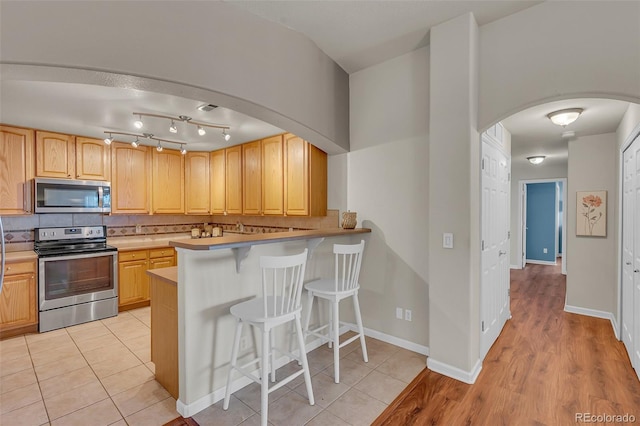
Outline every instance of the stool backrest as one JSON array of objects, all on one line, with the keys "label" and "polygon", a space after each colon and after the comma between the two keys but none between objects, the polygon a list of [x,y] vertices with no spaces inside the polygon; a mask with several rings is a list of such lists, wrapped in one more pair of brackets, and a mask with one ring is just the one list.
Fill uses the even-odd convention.
[{"label": "stool backrest", "polygon": [[361,240],[360,244],[348,245],[334,244],[333,249],[335,256],[335,292],[353,290],[358,284],[360,270],[365,241]]},{"label": "stool backrest", "polygon": [[302,293],[308,249],[304,249],[302,253],[294,255],[284,256],[261,256],[260,261],[260,265],[262,272],[262,281],[265,318],[283,315],[293,312],[301,307],[301,293]]}]

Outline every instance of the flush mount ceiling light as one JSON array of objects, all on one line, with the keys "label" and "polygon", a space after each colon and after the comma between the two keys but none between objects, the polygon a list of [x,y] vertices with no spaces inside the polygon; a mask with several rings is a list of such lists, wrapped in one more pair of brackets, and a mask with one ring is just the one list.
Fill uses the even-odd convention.
[{"label": "flush mount ceiling light", "polygon": [[541,163],[545,160],[546,156],[538,155],[540,156],[533,156],[527,157],[527,160],[532,164],[537,165]]},{"label": "flush mount ceiling light", "polygon": [[142,138],[158,142],[156,148],[159,153],[163,150],[161,143],[166,143],[180,145],[180,151],[183,155],[187,153],[186,142],[175,141],[158,138],[152,134],[148,133],[139,134],[124,132],[113,132],[105,131],[104,133],[109,135],[109,137],[104,139],[105,143],[109,146],[113,140],[113,134],[120,135],[135,137],[135,140],[130,143],[136,149],[139,145],[139,138]]},{"label": "flush mount ceiling light", "polygon": [[566,126],[572,123],[577,120],[580,115],[584,110],[581,108],[573,108],[569,109],[566,109],[553,112],[548,114],[547,116],[551,121],[553,123],[560,126]]},{"label": "flush mount ceiling light", "polygon": [[[139,117],[133,124],[138,128],[142,128],[142,117],[151,117],[164,119],[172,121],[169,129],[171,133],[177,133],[178,129],[175,123],[177,122],[181,122],[193,125],[198,127],[198,134],[203,137],[206,133],[204,127],[222,129],[222,134],[226,141],[230,140],[230,136],[227,132],[230,128],[229,126],[193,121],[191,117],[183,115],[176,116],[170,116],[155,114],[136,112],[132,112],[133,115]],[[138,123],[140,123],[140,127],[138,127]]]}]

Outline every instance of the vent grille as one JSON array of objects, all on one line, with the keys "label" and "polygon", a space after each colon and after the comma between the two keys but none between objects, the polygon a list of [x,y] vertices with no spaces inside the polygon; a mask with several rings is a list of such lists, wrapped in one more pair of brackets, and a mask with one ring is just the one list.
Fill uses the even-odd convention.
[{"label": "vent grille", "polygon": [[218,106],[217,105],[209,104],[202,104],[204,105],[200,105],[197,109],[201,111],[208,112],[218,108]]}]

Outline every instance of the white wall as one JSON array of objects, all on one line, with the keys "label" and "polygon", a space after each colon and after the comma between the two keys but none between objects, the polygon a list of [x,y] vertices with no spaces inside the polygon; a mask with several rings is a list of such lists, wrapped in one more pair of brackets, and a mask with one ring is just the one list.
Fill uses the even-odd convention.
[{"label": "white wall", "polygon": [[[596,311],[600,313],[614,314],[617,310],[617,266],[616,249],[617,241],[616,218],[618,213],[616,164],[618,160],[615,133],[581,137],[569,142],[568,180],[567,189],[567,254],[567,286],[566,305]],[[607,237],[576,237],[577,213],[576,200],[576,191],[607,190]]]},{"label": "white wall", "polygon": [[[373,229],[365,249],[361,277],[362,290],[360,294],[364,326],[426,346],[428,345],[428,276],[427,253],[428,201],[428,156],[429,74],[429,52],[427,47],[350,75],[351,107],[351,151],[348,155],[348,209],[357,212],[359,224]],[[412,322],[395,319],[395,307],[412,310]]]}]

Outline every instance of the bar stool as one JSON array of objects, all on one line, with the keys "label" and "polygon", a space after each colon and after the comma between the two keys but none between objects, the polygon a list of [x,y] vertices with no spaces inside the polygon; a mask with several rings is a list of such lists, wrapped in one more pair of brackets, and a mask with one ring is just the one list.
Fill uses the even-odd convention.
[{"label": "bar stool", "polygon": [[[266,426],[268,415],[268,394],[278,389],[303,373],[310,405],[315,405],[301,324],[301,295],[308,251],[306,248],[301,254],[287,256],[261,256],[260,261],[262,276],[262,298],[257,298],[234,305],[229,310],[236,319],[236,328],[223,408],[228,409],[231,392],[232,373],[235,369],[261,386],[261,425]],[[236,365],[243,326],[246,322],[262,332],[262,347],[261,356],[241,366]],[[274,348],[274,337],[271,332],[275,327],[294,321],[300,356]],[[271,371],[271,381],[275,383],[275,350],[298,361],[303,367],[273,386],[268,387],[268,376]],[[247,367],[260,363],[257,376],[254,370]]]},{"label": "bar stool", "polygon": [[[304,286],[308,293],[308,307],[305,324],[305,336],[312,335],[321,339],[324,343],[329,342],[329,348],[333,346],[334,362],[334,382],[339,384],[339,349],[360,338],[364,362],[368,362],[368,358],[358,298],[359,285],[358,281],[364,247],[364,239],[359,244],[351,245],[334,244],[333,249],[335,256],[335,279],[321,279],[309,282]],[[358,334],[340,344],[339,339],[339,301],[352,296],[358,330]],[[329,323],[309,331],[309,325],[314,296],[330,301],[330,318]],[[327,334],[320,332],[328,327]]]}]

